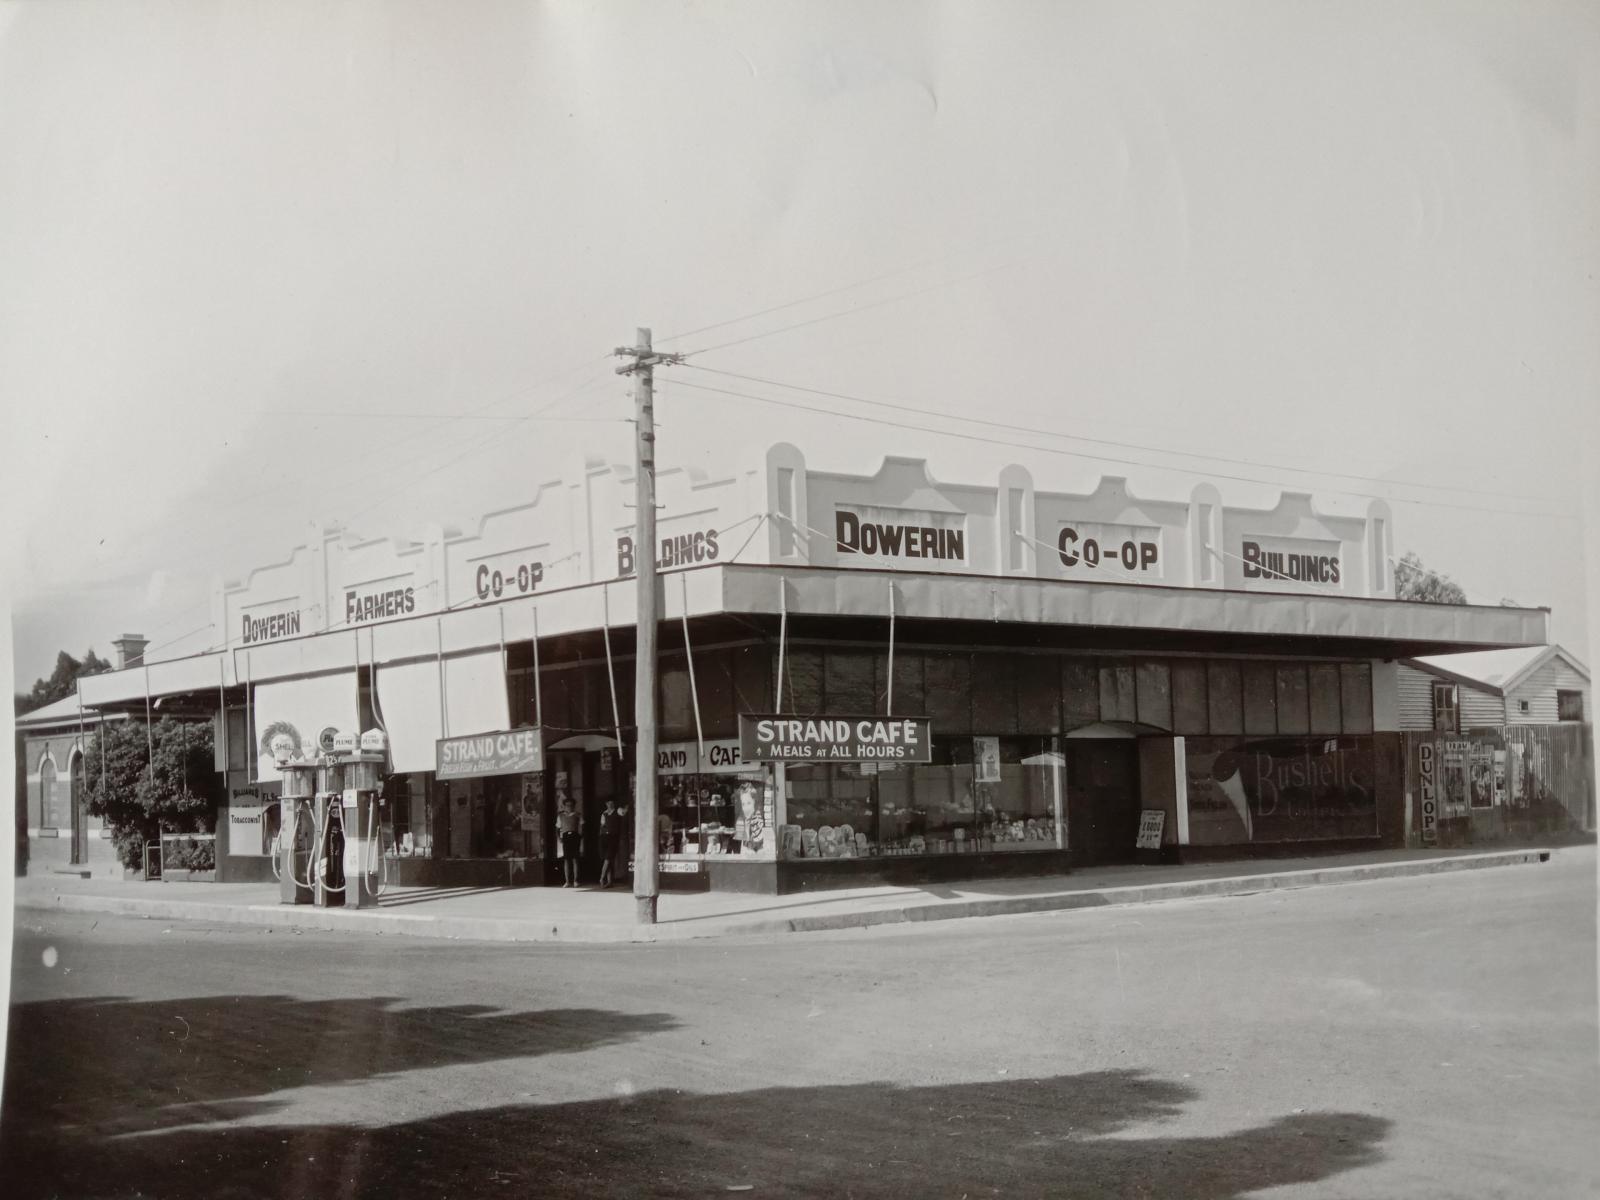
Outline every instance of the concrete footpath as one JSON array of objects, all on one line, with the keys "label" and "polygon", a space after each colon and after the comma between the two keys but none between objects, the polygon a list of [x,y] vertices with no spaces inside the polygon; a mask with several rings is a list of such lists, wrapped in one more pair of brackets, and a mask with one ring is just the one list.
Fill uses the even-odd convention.
[{"label": "concrete footpath", "polygon": [[625,888],[389,889],[376,909],[350,911],[278,904],[276,885],[86,880],[66,875],[17,878],[14,899],[19,910],[93,912],[244,925],[497,942],[622,943],[805,932],[1225,896],[1546,862],[1556,851],[1535,848],[1489,852],[1395,850],[1348,855],[1181,865],[1085,868],[1065,875],[910,886],[880,886],[776,896],[729,893],[663,893],[659,900],[658,925],[637,926],[632,893]]}]

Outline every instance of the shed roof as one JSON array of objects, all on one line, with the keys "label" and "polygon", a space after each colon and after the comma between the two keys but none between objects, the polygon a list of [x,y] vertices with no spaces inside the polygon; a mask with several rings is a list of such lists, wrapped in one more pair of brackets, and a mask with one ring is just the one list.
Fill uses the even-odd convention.
[{"label": "shed roof", "polygon": [[1420,665],[1437,668],[1478,683],[1501,694],[1513,688],[1545,663],[1558,656],[1564,659],[1587,680],[1590,675],[1586,666],[1557,643],[1548,646],[1520,647],[1421,657],[1415,660]]}]

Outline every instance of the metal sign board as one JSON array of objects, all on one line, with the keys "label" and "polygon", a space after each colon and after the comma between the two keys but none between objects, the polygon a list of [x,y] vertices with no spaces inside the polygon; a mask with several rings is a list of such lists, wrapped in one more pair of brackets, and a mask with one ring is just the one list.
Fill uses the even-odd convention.
[{"label": "metal sign board", "polygon": [[436,743],[436,776],[440,781],[543,771],[544,767],[542,729],[533,727],[522,729],[439,739]]},{"label": "metal sign board", "polygon": [[842,716],[811,716],[792,714],[740,714],[740,749],[744,762],[932,762],[931,723],[927,717]]}]

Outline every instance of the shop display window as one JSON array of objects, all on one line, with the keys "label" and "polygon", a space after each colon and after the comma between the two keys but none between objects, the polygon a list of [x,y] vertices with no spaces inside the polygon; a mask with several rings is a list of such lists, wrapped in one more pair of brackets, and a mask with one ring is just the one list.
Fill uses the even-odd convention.
[{"label": "shop display window", "polygon": [[745,813],[740,795],[748,788],[758,804],[764,804],[764,779],[759,771],[742,775],[716,774],[661,776],[658,781],[660,853],[671,856],[738,856],[761,851],[763,844],[749,845],[752,827],[759,841],[765,844],[765,811]]},{"label": "shop display window", "polygon": [[784,829],[783,850],[785,858],[842,858],[1055,849],[1057,844],[1055,818],[1062,787],[1062,756],[1053,737],[935,737],[933,764],[842,764],[791,766],[787,769],[789,825]]}]

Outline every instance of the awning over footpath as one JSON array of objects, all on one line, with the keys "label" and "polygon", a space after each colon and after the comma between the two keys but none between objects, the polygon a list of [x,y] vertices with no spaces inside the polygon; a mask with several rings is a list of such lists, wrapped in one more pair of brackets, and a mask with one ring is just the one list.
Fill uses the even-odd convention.
[{"label": "awning over footpath", "polygon": [[[1284,653],[1298,640],[1340,644],[1352,656],[1400,657],[1547,644],[1549,613],[1544,609],[1432,604],[1382,599],[907,572],[725,564],[669,572],[662,577],[662,620],[734,615],[888,618],[891,582],[897,618],[1014,627],[1080,627],[1140,634],[1179,632],[1202,647],[1208,639],[1249,637],[1280,642]],[[150,696],[194,693],[377,665],[379,677],[400,663],[424,663],[438,695],[434,659],[497,652],[483,657],[497,668],[502,643],[542,639],[635,624],[635,584],[629,579],[557,590],[511,601],[167,661],[83,678],[79,686],[86,707],[126,705]],[[480,732],[464,728],[451,707],[450,732]]]},{"label": "awning over footpath", "polygon": [[509,729],[509,708],[503,662],[498,649],[451,657],[377,666],[376,673],[379,710],[389,737],[390,752],[395,771],[430,771],[435,769],[435,743],[442,737],[501,731]]}]

